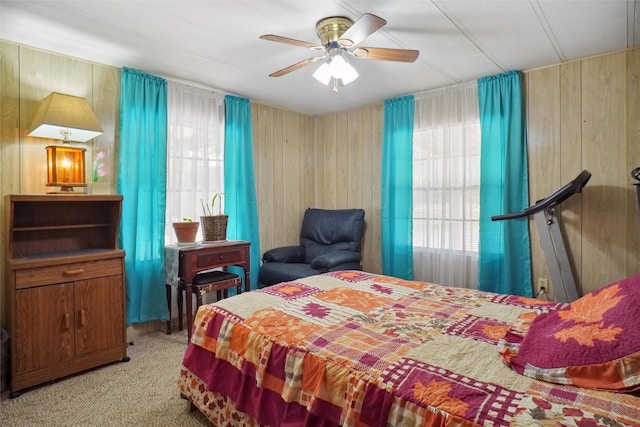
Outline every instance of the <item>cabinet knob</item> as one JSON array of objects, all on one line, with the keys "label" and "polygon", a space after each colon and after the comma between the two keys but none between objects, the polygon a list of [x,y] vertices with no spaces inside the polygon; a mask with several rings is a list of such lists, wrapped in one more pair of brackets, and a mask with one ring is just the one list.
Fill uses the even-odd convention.
[{"label": "cabinet knob", "polygon": [[69,330],[71,326],[70,321],[70,317],[69,313],[67,313],[63,316],[64,322],[64,326],[65,330]]},{"label": "cabinet knob", "polygon": [[63,273],[65,275],[78,275],[84,273],[84,269],[80,268],[76,269],[65,270]]},{"label": "cabinet knob", "polygon": [[82,327],[86,326],[86,312],[83,308],[79,313],[79,318],[80,326]]}]

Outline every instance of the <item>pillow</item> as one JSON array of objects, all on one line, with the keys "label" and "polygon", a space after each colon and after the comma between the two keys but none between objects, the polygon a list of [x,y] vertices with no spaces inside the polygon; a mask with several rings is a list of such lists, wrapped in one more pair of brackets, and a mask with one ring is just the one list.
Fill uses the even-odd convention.
[{"label": "pillow", "polygon": [[581,387],[631,393],[640,389],[640,273],[606,286],[584,296],[562,308],[535,316],[530,313],[524,314],[509,330],[498,346],[504,362],[513,369],[523,375],[553,383],[574,385]]}]

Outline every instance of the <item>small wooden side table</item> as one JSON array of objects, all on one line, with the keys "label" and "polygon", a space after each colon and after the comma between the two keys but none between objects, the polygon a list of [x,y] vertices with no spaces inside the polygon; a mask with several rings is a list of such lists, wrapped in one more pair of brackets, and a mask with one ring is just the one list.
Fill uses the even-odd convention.
[{"label": "small wooden side table", "polygon": [[171,291],[174,286],[179,293],[181,288],[185,290],[187,334],[190,340],[193,321],[192,298],[192,282],[195,275],[202,271],[231,266],[237,266],[244,269],[244,292],[250,291],[250,241],[228,240],[227,241],[208,243],[198,243],[186,246],[174,244],[165,246],[165,275],[167,298],[169,308],[170,318],[167,324],[167,334],[171,333]]}]

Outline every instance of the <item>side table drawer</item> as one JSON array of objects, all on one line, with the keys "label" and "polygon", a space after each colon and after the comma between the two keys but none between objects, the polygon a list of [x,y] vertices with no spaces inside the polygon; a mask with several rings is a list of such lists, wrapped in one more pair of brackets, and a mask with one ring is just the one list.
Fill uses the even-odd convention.
[{"label": "side table drawer", "polygon": [[244,251],[235,249],[234,250],[222,251],[214,253],[207,253],[197,254],[196,265],[198,267],[205,267],[210,266],[214,264],[227,265],[240,262],[244,260]]},{"label": "side table drawer", "polygon": [[61,283],[78,280],[83,280],[98,277],[122,274],[122,258],[64,264],[16,271],[16,289],[20,289],[51,284]]}]

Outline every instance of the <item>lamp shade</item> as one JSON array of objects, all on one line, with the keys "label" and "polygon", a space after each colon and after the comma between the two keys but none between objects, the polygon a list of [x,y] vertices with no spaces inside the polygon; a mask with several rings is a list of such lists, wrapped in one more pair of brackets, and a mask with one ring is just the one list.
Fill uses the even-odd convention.
[{"label": "lamp shade", "polygon": [[56,139],[67,141],[85,142],[102,134],[103,130],[85,98],[53,92],[43,100],[37,112],[28,135],[38,137]]}]

